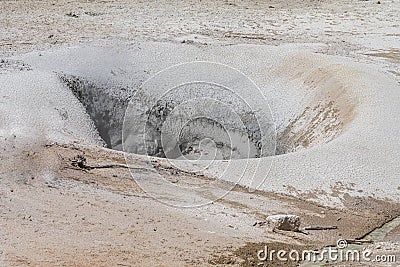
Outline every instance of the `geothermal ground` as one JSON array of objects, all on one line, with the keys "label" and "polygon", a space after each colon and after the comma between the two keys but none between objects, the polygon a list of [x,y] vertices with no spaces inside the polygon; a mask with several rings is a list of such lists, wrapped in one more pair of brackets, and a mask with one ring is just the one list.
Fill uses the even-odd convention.
[{"label": "geothermal ground", "polygon": [[[0,1],[0,266],[322,266],[398,266],[400,259],[400,67],[400,1],[390,1],[163,1],[22,1]],[[317,262],[302,261],[260,260],[256,254],[266,247],[276,250],[319,250],[337,246],[338,239],[347,242],[349,249],[372,252],[371,261],[333,261],[325,258]],[[301,216],[300,231],[277,230],[267,219],[267,215],[288,214]],[[333,227],[329,230],[307,230],[306,226]]]}]

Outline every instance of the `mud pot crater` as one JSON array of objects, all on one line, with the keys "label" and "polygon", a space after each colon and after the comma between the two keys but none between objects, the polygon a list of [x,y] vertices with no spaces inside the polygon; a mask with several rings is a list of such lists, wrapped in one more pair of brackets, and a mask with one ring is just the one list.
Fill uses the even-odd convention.
[{"label": "mud pot crater", "polygon": [[[73,93],[83,105],[95,124],[100,135],[107,147],[116,150],[123,150],[123,143],[130,139],[129,146],[124,149],[132,153],[172,159],[227,159],[258,158],[291,153],[327,143],[335,139],[352,119],[354,111],[354,106],[344,85],[327,71],[321,68],[314,72],[294,70],[289,68],[284,71],[278,67],[271,72],[280,72],[279,80],[286,79],[290,89],[282,89],[279,97],[270,101],[272,115],[261,124],[257,116],[258,110],[251,107],[239,96],[227,90],[221,90],[217,85],[196,83],[188,84],[150,100],[151,96],[139,91],[137,86],[124,86],[102,82],[79,75],[62,72],[58,73],[59,78]],[[139,112],[135,115],[138,120],[145,118],[145,129],[141,131],[132,131],[123,138],[123,125],[127,107],[133,103],[144,106],[154,102],[143,115]],[[206,116],[192,116],[200,111],[208,110],[212,106],[213,119]],[[227,111],[223,106],[213,102],[227,103],[231,111]],[[292,89],[296,87],[301,88],[294,95]],[[167,139],[173,135],[174,143]],[[163,131],[170,133],[163,135]]]}]

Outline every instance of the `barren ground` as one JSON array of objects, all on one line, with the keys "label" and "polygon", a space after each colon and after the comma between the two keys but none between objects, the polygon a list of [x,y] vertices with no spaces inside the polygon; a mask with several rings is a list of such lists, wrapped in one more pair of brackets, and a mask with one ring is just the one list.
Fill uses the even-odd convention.
[{"label": "barren ground", "polygon": [[[124,155],[120,152],[80,143],[58,144],[44,142],[20,149],[13,145],[14,140],[5,140],[0,157],[0,265],[13,266],[156,266],[234,265],[256,266],[255,253],[267,243],[280,248],[319,248],[333,244],[339,239],[358,239],[400,214],[400,203],[369,198],[347,197],[343,209],[329,208],[307,201],[307,196],[295,197],[257,191],[252,193],[238,186],[224,198],[209,205],[194,209],[183,209],[167,206],[148,197],[134,181],[129,170],[121,167],[85,170],[71,164],[76,155],[85,155],[89,165],[99,165],[113,163],[124,164]],[[334,1],[175,1],[0,1],[0,56],[5,57],[69,45],[101,40],[122,40],[126,41],[147,40],[196,43],[200,45],[249,43],[275,45],[295,43],[310,47],[318,46],[319,53],[347,56],[357,61],[374,64],[399,82],[399,1]],[[302,225],[338,225],[337,230],[302,233],[274,231],[267,225],[255,224],[264,221],[266,216],[277,213],[292,213],[302,216]],[[161,160],[157,163],[167,176],[178,181],[208,179],[208,177],[195,177],[169,169]],[[136,165],[142,169],[133,170],[133,176],[143,177],[152,176],[138,156]],[[386,244],[399,242],[399,226],[386,235],[382,241]],[[228,185],[217,181],[214,190],[200,196],[211,199]],[[399,246],[393,245],[389,251],[398,254]],[[0,65],[0,74],[7,66]],[[278,266],[276,261],[269,266]]]}]

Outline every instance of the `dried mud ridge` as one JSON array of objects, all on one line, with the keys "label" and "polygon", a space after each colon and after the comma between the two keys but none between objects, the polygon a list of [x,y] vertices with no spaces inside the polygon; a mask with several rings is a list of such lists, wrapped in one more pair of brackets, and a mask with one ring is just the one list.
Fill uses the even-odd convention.
[{"label": "dried mud ridge", "polygon": [[[169,174],[180,175],[187,175],[199,177],[207,177],[203,174],[194,172],[190,172],[182,170],[173,166],[164,166],[155,163],[148,167],[138,167],[130,166],[127,164],[121,164],[115,163],[111,164],[93,165],[88,165],[85,156],[80,154],[74,157],[71,161],[70,165],[78,170],[86,170],[88,171],[96,169],[122,168],[137,171],[150,172],[158,172],[156,173],[164,172],[168,172]],[[216,180],[213,178],[207,178],[205,179],[212,180]]]}]

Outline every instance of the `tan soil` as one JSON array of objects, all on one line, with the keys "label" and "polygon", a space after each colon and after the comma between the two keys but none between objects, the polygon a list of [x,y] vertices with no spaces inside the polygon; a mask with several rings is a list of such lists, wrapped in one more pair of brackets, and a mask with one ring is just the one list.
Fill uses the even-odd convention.
[{"label": "tan soil", "polygon": [[[185,209],[169,207],[151,199],[140,189],[126,168],[110,168],[85,170],[72,166],[72,160],[78,155],[85,155],[89,165],[120,164],[124,162],[123,153],[107,149],[78,144],[64,145],[51,144],[46,146],[33,148],[11,158],[1,156],[3,165],[1,195],[2,255],[7,265],[18,266],[26,265],[43,266],[53,265],[80,266],[154,265],[161,266],[184,265],[210,265],[230,263],[234,265],[250,266],[253,261],[249,255],[263,248],[264,242],[276,246],[281,243],[288,247],[304,246],[318,248],[328,244],[335,244],[338,239],[345,238],[351,239],[360,237],[399,213],[400,205],[371,199],[349,198],[345,210],[327,208],[300,199],[257,191],[250,194],[245,188],[237,187],[223,199],[215,201],[214,204],[195,209]],[[260,226],[253,223],[264,221],[267,214],[292,213],[302,216],[302,226],[313,225],[338,225],[338,230],[322,231],[311,231],[307,234],[272,230],[268,225]],[[138,168],[132,174],[152,175],[152,173]],[[180,179],[208,179],[203,177],[181,175]],[[218,189],[224,187],[222,183],[216,185],[215,192],[210,192],[209,197],[217,193]],[[138,160],[137,167],[144,167],[142,161]],[[10,169],[14,169],[13,176],[8,175]],[[171,168],[172,178],[177,176]]]},{"label": "tan soil", "polygon": [[[85,155],[89,164],[125,163],[123,153],[77,143],[66,145],[51,144],[26,148],[21,152],[12,147],[1,148],[0,161],[0,266],[163,266],[230,265],[256,266],[255,253],[267,243],[275,248],[319,248],[334,243],[339,239],[360,237],[400,214],[400,204],[372,199],[347,197],[344,210],[328,208],[306,201],[310,196],[298,198],[263,192],[248,192],[245,188],[237,187],[228,195],[210,205],[195,209],[180,209],[166,206],[148,197],[135,182],[127,168],[112,168],[83,170],[70,165],[76,155]],[[400,2],[396,1],[342,1],[221,1],[83,1],[79,0],[41,1],[0,1],[0,56],[7,56],[97,40],[122,39],[126,41],[147,40],[182,42],[193,42],[197,44],[222,43],[250,43],[276,45],[284,43],[314,43],[322,46],[317,50],[322,53],[349,56],[356,60],[376,64],[392,73],[399,80],[398,50],[387,46],[398,43],[398,18]],[[268,225],[260,226],[253,224],[263,221],[268,214],[293,213],[302,216],[302,225],[338,225],[338,230],[311,232],[307,235],[300,233],[273,231]],[[202,181],[209,178],[179,174],[180,181]],[[384,241],[398,243],[398,227]],[[227,184],[216,183],[214,191],[201,197],[211,197]],[[151,172],[137,170],[133,176],[151,177]],[[142,161],[138,158],[136,167],[145,168]],[[170,179],[177,179],[177,174],[169,174]],[[277,266],[278,262],[272,262],[272,266]]]}]

